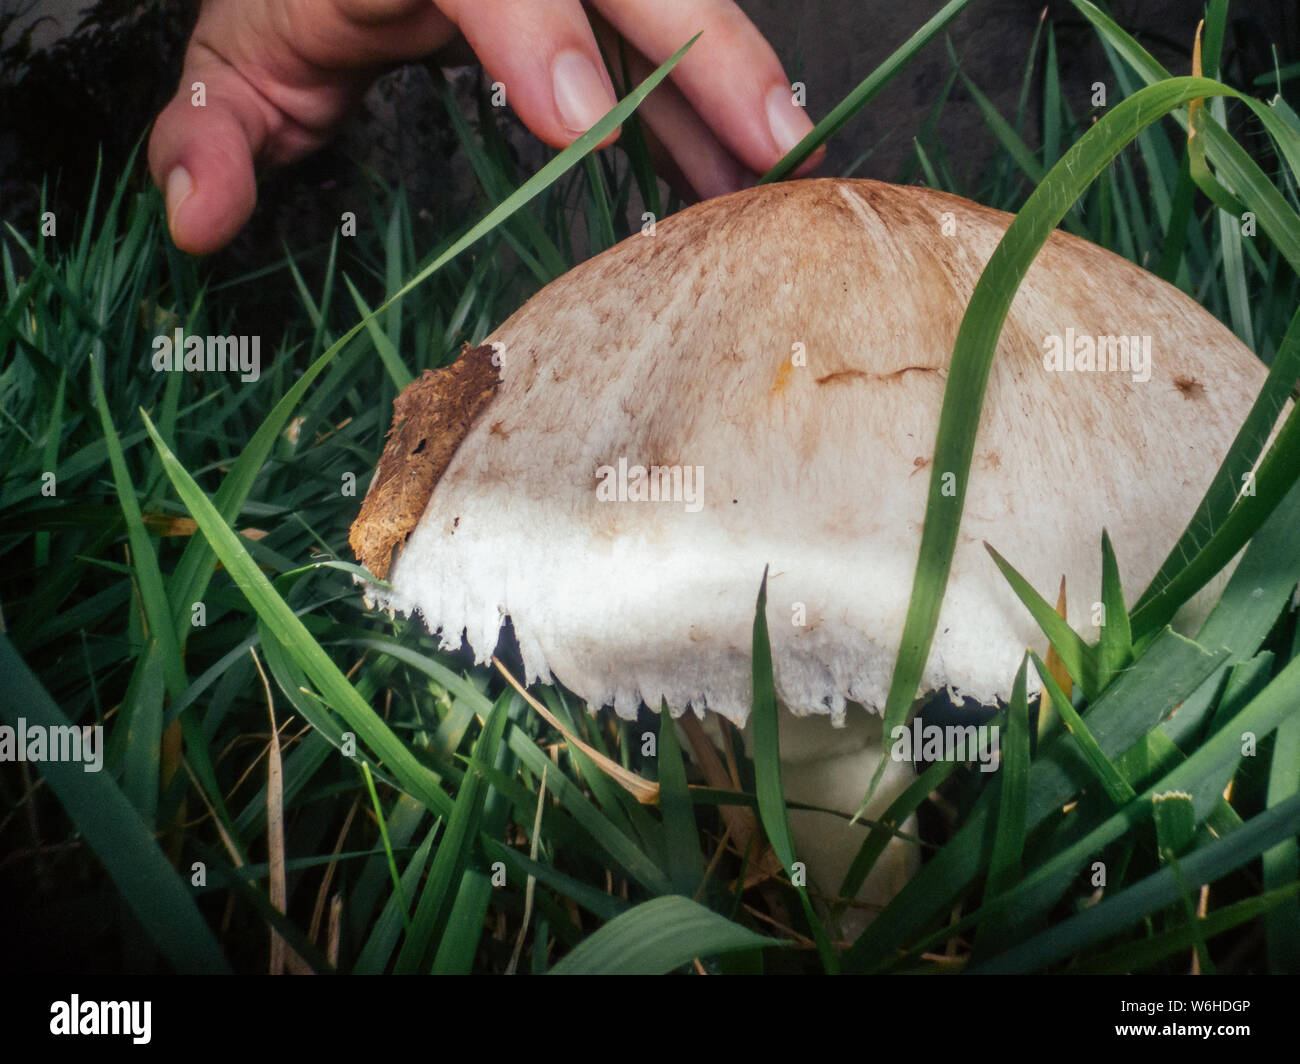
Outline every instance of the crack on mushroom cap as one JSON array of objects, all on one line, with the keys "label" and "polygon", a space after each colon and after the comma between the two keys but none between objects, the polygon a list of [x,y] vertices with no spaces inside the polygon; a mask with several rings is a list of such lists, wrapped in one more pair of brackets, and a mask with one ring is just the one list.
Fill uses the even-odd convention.
[{"label": "crack on mushroom cap", "polygon": [[857,381],[884,380],[896,379],[909,372],[935,372],[946,378],[946,371],[944,367],[932,366],[906,366],[890,372],[874,375],[859,369],[845,369],[833,371],[815,378],[816,384],[820,385],[846,383]]}]

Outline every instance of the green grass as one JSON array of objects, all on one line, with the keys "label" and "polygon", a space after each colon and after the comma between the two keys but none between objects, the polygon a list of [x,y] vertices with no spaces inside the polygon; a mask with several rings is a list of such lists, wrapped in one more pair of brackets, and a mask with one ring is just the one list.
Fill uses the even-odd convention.
[{"label": "green grass", "polygon": [[[450,118],[482,192],[482,220],[459,233],[423,234],[401,191],[379,186],[355,236],[287,251],[272,273],[217,280],[168,244],[158,195],[122,173],[51,237],[0,234],[0,606],[0,720],[106,725],[106,768],[98,775],[60,764],[0,768],[0,828],[6,867],[35,899],[32,935],[71,921],[92,892],[121,899],[110,934],[90,946],[101,968],[266,971],[275,931],[306,967],[352,971],[913,971],[955,941],[961,967],[976,971],[1180,971],[1195,951],[1203,969],[1299,969],[1300,631],[1291,600],[1300,572],[1292,531],[1300,520],[1300,424],[1293,415],[1258,469],[1254,496],[1237,495],[1300,371],[1300,230],[1295,183],[1300,127],[1288,105],[1244,100],[1215,80],[1227,5],[1211,5],[1203,79],[1171,78],[1100,10],[1079,0],[1113,62],[1111,105],[1096,114],[1071,112],[1061,87],[1054,27],[1044,22],[1025,66],[1015,115],[1000,115],[952,51],[953,69],[904,172],[1019,214],[976,290],[957,342],[933,468],[967,470],[996,339],[1020,278],[1056,224],[1117,250],[1181,286],[1237,331],[1272,368],[1258,401],[1201,507],[1130,614],[1114,562],[1126,544],[1103,541],[1103,641],[1085,645],[1005,558],[993,556],[1075,680],[1074,703],[1053,690],[1062,725],[1037,737],[1022,667],[1003,719],[1003,768],[990,778],[947,762],[930,767],[871,828],[839,893],[852,896],[899,826],[940,788],[958,815],[919,873],[856,943],[834,941],[838,911],[802,887],[779,883],[793,927],[782,934],[736,858],[716,860],[723,802],[754,809],[786,874],[797,860],[786,823],[763,592],[754,615],[754,751],[738,794],[697,788],[672,730],[648,713],[635,723],[589,716],[560,688],[535,693],[588,747],[659,784],[659,804],[642,806],[533,711],[495,671],[465,667],[417,623],[364,610],[345,538],[388,427],[391,398],[424,367],[444,365],[574,261],[572,219],[581,217],[593,252],[629,234],[632,194],[659,214],[659,193],[633,111],[648,85],[536,175],[521,174],[489,108],[473,133],[446,91]],[[300,306],[252,384],[149,370],[150,341],[157,332],[233,333],[242,297],[270,284]],[[962,502],[932,489],[911,608],[887,712],[892,723],[910,712],[946,578]],[[968,186],[934,131],[956,85],[974,99],[998,152],[982,178]],[[834,109],[768,179],[778,178],[849,120],[966,4],[946,7]],[[1217,608],[1193,642],[1165,628],[1174,609],[1245,547]],[[1273,155],[1254,159],[1221,125],[1246,116],[1272,138]],[[283,771],[271,775],[267,704],[254,653],[269,677]],[[588,150],[620,122],[627,156]],[[1096,898],[1086,873],[1099,854],[1110,875]],[[270,904],[273,870],[284,865],[285,912]],[[1252,212],[1259,235],[1242,236],[1239,212]],[[1185,129],[1194,121],[1204,151],[1189,152]],[[1040,124],[1027,127],[1030,94],[1039,94]],[[1192,99],[1229,100],[1190,117]]]}]

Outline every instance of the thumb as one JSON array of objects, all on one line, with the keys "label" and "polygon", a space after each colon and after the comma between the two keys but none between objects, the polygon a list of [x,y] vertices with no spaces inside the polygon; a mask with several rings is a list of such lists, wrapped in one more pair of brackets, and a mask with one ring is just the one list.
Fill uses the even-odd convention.
[{"label": "thumb", "polygon": [[205,81],[187,73],[176,95],[157,118],[150,139],[148,154],[150,173],[164,195],[169,228],[177,248],[192,254],[207,254],[225,245],[238,233],[252,213],[257,199],[253,161],[266,141],[266,125],[262,102],[250,97],[251,87],[228,75]]}]

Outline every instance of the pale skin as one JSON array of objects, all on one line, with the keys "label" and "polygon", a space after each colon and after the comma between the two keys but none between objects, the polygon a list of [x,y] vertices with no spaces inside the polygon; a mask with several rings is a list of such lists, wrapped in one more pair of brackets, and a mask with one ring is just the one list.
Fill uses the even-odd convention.
[{"label": "pale skin", "polygon": [[[790,82],[771,46],[731,0],[599,0],[585,7],[577,0],[205,0],[187,51],[178,93],[158,117],[148,147],[150,171],[165,195],[170,230],[177,247],[197,255],[215,251],[230,241],[248,220],[256,203],[255,167],[292,162],[321,147],[376,77],[396,64],[433,53],[463,38],[493,80],[503,83],[510,108],[537,138],[558,149],[570,144],[617,102],[596,38],[609,50],[618,32],[628,43],[630,76],[637,82],[699,31],[703,36],[641,108],[656,155],[683,185],[703,199],[743,187],[778,161],[813,126],[804,111],[793,103]],[[204,83],[205,107],[193,106],[192,85]],[[799,172],[806,173],[821,160],[817,154]]]}]

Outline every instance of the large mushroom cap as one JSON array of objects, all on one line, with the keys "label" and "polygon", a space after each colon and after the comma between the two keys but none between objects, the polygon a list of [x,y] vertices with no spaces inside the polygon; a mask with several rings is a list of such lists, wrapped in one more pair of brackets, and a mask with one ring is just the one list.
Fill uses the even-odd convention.
[{"label": "large mushroom cap", "polygon": [[[778,695],[793,712],[843,715],[845,700],[882,707],[899,642],[915,567],[939,412],[955,335],[975,284],[1011,217],[948,194],[863,180],[812,180],[765,186],[699,204],[595,257],[547,286],[456,367],[418,382],[352,535],[359,556],[394,587],[369,593],[383,607],[419,612],[450,648],[466,639],[481,660],[493,652],[505,616],[512,618],[529,680],[554,677],[593,706],[711,709],[743,724],[750,705],[750,644],[755,596],[765,566],[770,566],[768,614]],[[1143,589],[1198,504],[1264,378],[1263,366],[1226,328],[1179,291],[1117,256],[1058,231],[1048,241],[1013,302],[993,366],[951,578],[923,682],[987,700],[1005,696],[1023,649],[1042,640],[981,545],[987,539],[1040,590],[1054,590],[1064,574],[1072,594],[1070,622],[1087,637],[1100,576],[1100,535],[1108,527],[1130,596]],[[1085,355],[1088,341],[1133,337],[1126,368],[1055,370],[1045,364],[1059,344]],[[444,468],[410,465],[433,449],[445,454]],[[665,500],[637,501],[651,483]],[[484,368],[495,351],[500,383]],[[1140,360],[1149,342],[1149,380]],[[392,506],[410,513],[394,525]]]}]

